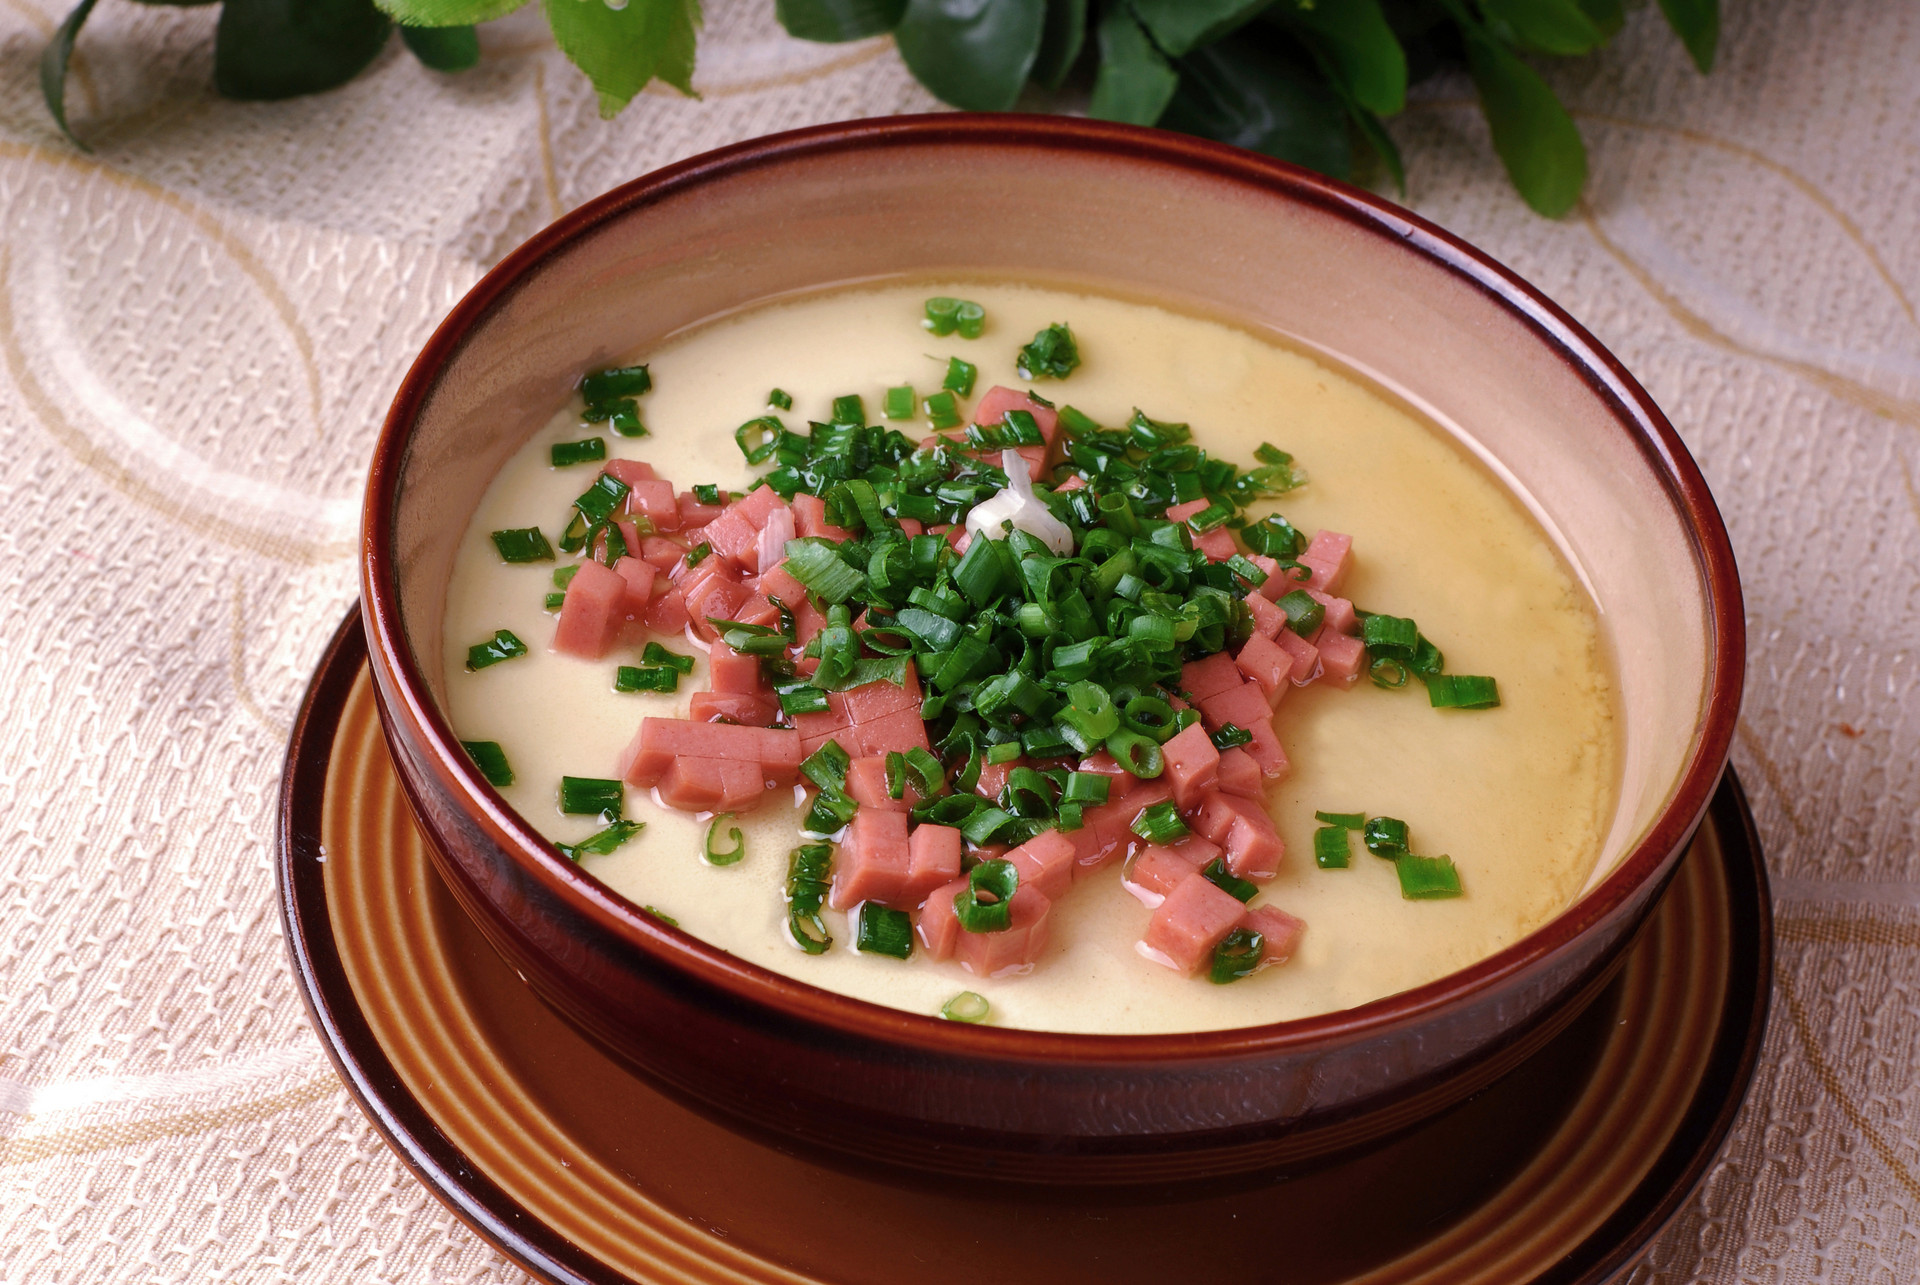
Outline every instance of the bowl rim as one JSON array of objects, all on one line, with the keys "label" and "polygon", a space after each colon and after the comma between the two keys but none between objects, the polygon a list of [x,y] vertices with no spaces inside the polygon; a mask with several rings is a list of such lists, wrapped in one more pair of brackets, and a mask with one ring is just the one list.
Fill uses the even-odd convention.
[{"label": "bowl rim", "polygon": [[[406,373],[383,423],[368,477],[361,540],[362,606],[376,671],[386,670],[399,710],[380,692],[383,719],[404,715],[431,754],[436,773],[471,804],[470,815],[544,892],[627,948],[742,1003],[847,1035],[926,1054],[1033,1063],[1164,1065],[1297,1053],[1384,1035],[1466,1004],[1549,960],[1593,926],[1631,909],[1678,855],[1710,801],[1730,752],[1744,680],[1744,610],[1733,550],[1708,484],[1669,421],[1623,365],[1569,314],[1504,265],[1438,226],[1374,194],[1264,155],[1173,132],[1058,115],[938,113],[821,124],[735,143],[656,169],[593,198],[530,237],[481,278],[438,325]],[[632,213],[719,180],[759,169],[851,152],[943,145],[1067,152],[1163,165],[1340,217],[1356,230],[1420,256],[1500,304],[1599,396],[1648,461],[1685,523],[1706,599],[1709,682],[1697,734],[1680,774],[1652,824],[1607,876],[1554,918],[1496,954],[1424,984],[1349,1009],[1257,1026],[1190,1032],[1118,1035],[973,1026],[859,1000],[752,964],[658,920],[570,861],[504,802],[460,747],[406,638],[399,606],[393,523],[414,422],[444,370],[480,324],[545,265],[583,238]]]}]

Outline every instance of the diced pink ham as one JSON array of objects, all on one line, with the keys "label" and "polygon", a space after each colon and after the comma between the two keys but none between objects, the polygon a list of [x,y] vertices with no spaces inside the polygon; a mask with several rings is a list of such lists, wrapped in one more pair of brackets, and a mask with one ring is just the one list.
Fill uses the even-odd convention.
[{"label": "diced pink ham", "polygon": [[929,893],[914,916],[916,933],[927,956],[936,961],[951,958],[961,930],[953,907],[955,898],[968,887],[966,878],[957,878]]},{"label": "diced pink ham", "polygon": [[1299,587],[1289,583],[1278,562],[1270,556],[1255,554],[1248,559],[1266,573],[1267,577],[1255,592],[1271,601],[1276,601],[1293,587]]},{"label": "diced pink ham", "polygon": [[892,752],[904,753],[912,749],[932,750],[917,704],[913,708],[877,718],[869,719],[850,726],[849,731],[858,744],[860,754],[881,755]]},{"label": "diced pink ham", "polygon": [[1350,536],[1322,529],[1316,533],[1298,560],[1313,570],[1312,579],[1303,587],[1329,594],[1337,593],[1349,566],[1352,540]]},{"label": "diced pink ham", "polygon": [[1224,652],[1217,652],[1198,660],[1185,662],[1182,671],[1181,688],[1192,702],[1203,707],[1206,699],[1241,685],[1245,680],[1234,665],[1232,657]]},{"label": "diced pink ham", "polygon": [[902,902],[911,864],[907,814],[900,812],[863,808],[856,812],[835,861],[829,903],[834,909],[845,910],[862,901],[874,901],[891,905]]},{"label": "diced pink ham", "polygon": [[1117,799],[1127,791],[1137,779],[1128,772],[1106,750],[1098,750],[1081,761],[1076,770],[1109,778],[1109,801]]},{"label": "diced pink ham", "polygon": [[1196,805],[1205,792],[1214,785],[1220,758],[1219,752],[1200,723],[1196,722],[1175,735],[1162,745],[1164,769],[1162,778],[1170,784],[1175,802],[1183,809]]},{"label": "diced pink ham", "polygon": [[1205,498],[1201,498],[1189,502],[1173,505],[1166,510],[1165,516],[1171,522],[1182,523],[1210,507],[1211,501]]},{"label": "diced pink ham", "polygon": [[1251,817],[1242,815],[1233,820],[1223,845],[1227,867],[1232,874],[1241,879],[1263,881],[1277,874],[1285,852],[1284,844],[1269,816]]},{"label": "diced pink ham", "polygon": [[1204,554],[1209,562],[1219,563],[1228,561],[1238,553],[1230,531],[1223,527],[1218,527],[1192,537],[1193,546]]},{"label": "diced pink ham", "polygon": [[[1242,679],[1233,687],[1203,699],[1197,702],[1210,729],[1217,731],[1220,727],[1230,723],[1249,730],[1253,722],[1271,718],[1272,708],[1269,697],[1258,684]],[[1236,679],[1240,677],[1236,668]]]},{"label": "diced pink ham", "polygon": [[847,776],[847,791],[861,807],[872,807],[889,811],[906,812],[923,799],[908,775],[902,798],[894,799],[888,793],[885,756],[858,756],[851,760]]},{"label": "diced pink ham", "polygon": [[1084,488],[1087,484],[1085,479],[1076,474],[1053,489],[1059,493],[1069,493]]},{"label": "diced pink ham", "polygon": [[717,639],[718,631],[709,621],[714,620],[734,620],[751,595],[743,585],[726,575],[715,575],[706,578],[685,592],[686,609],[696,634],[707,640]]},{"label": "diced pink ham", "polygon": [[670,807],[691,812],[724,810],[738,812],[750,811],[765,800],[766,784],[761,769],[754,763],[728,759],[682,757],[676,759],[658,783],[661,801]]},{"label": "diced pink ham", "polygon": [[673,486],[669,481],[655,479],[633,483],[626,501],[627,512],[645,516],[657,531],[678,531],[683,521]]},{"label": "diced pink ham", "polygon": [[1289,654],[1292,662],[1291,679],[1296,685],[1306,685],[1318,677],[1320,669],[1319,649],[1311,643],[1301,638],[1290,629],[1283,629],[1276,637],[1276,643]]},{"label": "diced pink ham", "polygon": [[771,517],[776,513],[790,512],[788,506],[769,485],[763,483],[752,491],[734,501],[731,507],[750,523],[756,531],[763,529]]},{"label": "diced pink ham", "polygon": [[754,570],[758,554],[758,531],[736,505],[728,508],[705,527],[702,540],[712,547],[713,553],[735,567]]},{"label": "diced pink ham", "polygon": [[1123,877],[1123,887],[1150,909],[1158,908],[1170,892],[1188,877],[1200,870],[1204,863],[1196,863],[1183,852],[1158,845],[1147,845],[1129,859]]},{"label": "diced pink ham", "polygon": [[629,582],[615,571],[595,562],[582,562],[568,585],[553,640],[554,650],[585,659],[599,659],[606,655],[625,619],[624,602]]},{"label": "diced pink ham", "polygon": [[663,635],[676,636],[683,634],[690,621],[686,605],[685,591],[678,587],[674,587],[662,593],[656,593],[647,606],[643,619],[648,629]]},{"label": "diced pink ham", "polygon": [[1014,768],[1030,765],[1023,759],[1017,757],[1002,763],[982,763],[975,787],[974,792],[985,798],[997,800]]},{"label": "diced pink ham", "polygon": [[1244,645],[1235,660],[1239,670],[1258,685],[1270,706],[1276,703],[1290,689],[1294,663],[1292,656],[1276,642],[1256,633]]},{"label": "diced pink ham", "polygon": [[658,475],[649,463],[637,460],[617,458],[606,461],[602,471],[631,488],[641,483],[656,480]]},{"label": "diced pink ham", "polygon": [[792,731],[649,717],[644,719],[621,759],[621,775],[630,784],[643,787],[657,784],[678,759],[685,757],[736,761],[756,765],[767,782],[783,787],[797,783],[802,755],[799,733]]},{"label": "diced pink ham", "polygon": [[705,526],[720,514],[724,506],[705,504],[690,492],[682,492],[678,498],[678,506],[681,513],[683,529],[688,530]]},{"label": "diced pink ham", "polygon": [[1224,793],[1257,799],[1262,797],[1264,784],[1260,767],[1244,748],[1236,747],[1222,753],[1217,773],[1217,788]]},{"label": "diced pink ham", "polygon": [[964,966],[977,976],[996,977],[1029,970],[1046,947],[1049,938],[1050,900],[1034,888],[1024,885],[1017,889],[1011,901],[1011,928],[1000,932],[986,933],[958,932],[955,941],[955,952]]},{"label": "diced pink ham", "polygon": [[1058,424],[1058,411],[1031,400],[1027,393],[1001,386],[995,386],[982,395],[975,407],[974,423],[985,427],[1000,424],[1010,410],[1024,410],[1032,414],[1045,441],[1051,446],[1056,436]]},{"label": "diced pink ham", "polygon": [[825,516],[825,503],[821,498],[802,492],[794,496],[791,506],[795,516],[798,533],[802,537],[818,537],[842,543],[851,538],[851,532],[827,523]]},{"label": "diced pink ham", "polygon": [[776,597],[790,610],[797,612],[801,603],[808,601],[806,588],[785,568],[784,559],[771,564],[767,564],[755,582],[755,588],[762,595],[771,599]]},{"label": "diced pink ham", "polygon": [[916,905],[960,875],[962,860],[963,836],[955,827],[924,823],[913,828],[909,841],[909,870],[903,894],[903,905]]},{"label": "diced pink ham", "polygon": [[676,541],[658,536],[644,537],[639,547],[641,558],[662,572],[670,572],[683,563],[686,549]]},{"label": "diced pink ham", "polygon": [[1242,917],[1239,926],[1260,934],[1262,938],[1261,966],[1285,964],[1296,951],[1306,926],[1305,922],[1275,907],[1262,906],[1247,911]]},{"label": "diced pink ham", "polygon": [[705,691],[696,693],[689,700],[689,719],[700,722],[715,722],[722,721],[756,727],[771,727],[777,720],[779,709],[777,699],[769,694],[749,694]]},{"label": "diced pink ham", "polygon": [[1262,801],[1216,791],[1205,798],[1198,808],[1186,814],[1187,822],[1196,833],[1216,844],[1223,844],[1229,835],[1233,820],[1241,817],[1269,819]]},{"label": "diced pink ham", "polygon": [[758,658],[752,655],[736,651],[723,642],[715,642],[708,652],[710,689],[717,693],[757,694],[765,692],[767,688]]},{"label": "diced pink ham", "polygon": [[1074,875],[1076,850],[1071,840],[1056,830],[1048,829],[1008,853],[1005,857],[1018,869],[1021,887],[1032,886],[1051,900],[1057,900],[1070,886]]},{"label": "diced pink ham", "polygon": [[1243,904],[1197,872],[1175,885],[1152,915],[1140,944],[1146,957],[1189,975],[1210,963],[1214,950],[1245,914]]},{"label": "diced pink ham", "polygon": [[657,568],[640,558],[629,556],[618,561],[613,569],[627,583],[622,603],[622,611],[629,620],[643,612],[653,593],[659,574]]},{"label": "diced pink ham", "polygon": [[1366,667],[1364,643],[1355,637],[1329,630],[1322,631],[1317,640],[1323,676],[1327,681],[1349,686],[1354,683]]},{"label": "diced pink ham", "polygon": [[1316,589],[1307,589],[1308,596],[1325,608],[1323,628],[1342,634],[1355,634],[1358,629],[1358,617],[1351,600],[1330,595]]},{"label": "diced pink ham", "polygon": [[1243,748],[1254,761],[1265,778],[1272,780],[1284,778],[1290,772],[1290,763],[1279,741],[1271,718],[1256,721],[1245,729],[1253,735],[1253,740]]},{"label": "diced pink ham", "polygon": [[1268,639],[1275,639],[1286,625],[1287,618],[1284,612],[1261,592],[1257,590],[1248,594],[1245,599],[1253,616],[1254,629],[1257,634]]}]

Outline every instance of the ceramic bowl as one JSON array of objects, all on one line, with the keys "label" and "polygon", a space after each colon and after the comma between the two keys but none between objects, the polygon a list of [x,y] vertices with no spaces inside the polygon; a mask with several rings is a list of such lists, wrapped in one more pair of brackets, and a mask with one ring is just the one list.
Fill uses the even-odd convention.
[{"label": "ceramic bowl", "polygon": [[[371,469],[364,530],[364,608],[378,703],[398,772],[442,875],[495,946],[551,1006],[663,1087],[739,1128],[812,1153],[970,1178],[1097,1183],[1159,1182],[1293,1164],[1380,1139],[1481,1089],[1564,1026],[1603,985],[1666,883],[1724,768],[1740,697],[1744,649],[1740,591],[1726,533],[1702,478],[1660,410],[1611,355],[1541,293],[1460,240],[1371,195],[1247,152],[1171,134],[1061,118],[944,115],[825,126],[748,142],[659,170],[594,200],[531,239],[484,278],[437,329],[398,391]],[[1616,663],[1625,752],[1609,855],[1581,898],[1544,927],[1475,966],[1355,1009],[1261,1027],[1174,1035],[1102,1036],[968,1027],[849,999],[756,968],[653,919],[566,860],[493,792],[464,754],[442,708],[442,610],[456,543],[491,477],[566,397],[581,370],[639,351],[696,322],[779,295],[850,281],[974,274],[1078,281],[1240,321],[1325,352],[1404,397],[1486,461],[1536,513],[1588,584]]]}]

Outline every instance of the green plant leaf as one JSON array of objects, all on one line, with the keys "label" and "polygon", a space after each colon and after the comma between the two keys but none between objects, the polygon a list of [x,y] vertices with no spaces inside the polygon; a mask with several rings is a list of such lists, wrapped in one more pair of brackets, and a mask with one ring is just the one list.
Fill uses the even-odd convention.
[{"label": "green plant leaf", "polygon": [[1058,89],[1078,59],[1085,45],[1088,0],[1048,0],[1040,49],[1032,73],[1032,78],[1049,89]]},{"label": "green plant leaf", "polygon": [[1208,45],[1179,60],[1180,85],[1159,123],[1163,127],[1215,139],[1254,150],[1344,179],[1351,170],[1351,148],[1345,108],[1317,68],[1277,34],[1261,29]]},{"label": "green plant leaf", "polygon": [[1681,39],[1698,70],[1705,73],[1710,71],[1715,60],[1720,30],[1719,0],[1660,0],[1660,7],[1669,24]]},{"label": "green plant leaf", "polygon": [[1116,4],[1104,17],[1099,28],[1100,64],[1088,113],[1096,118],[1150,126],[1158,122],[1179,85],[1179,76],[1144,31],[1125,4]]},{"label": "green plant leaf", "polygon": [[907,0],[775,0],[775,14],[784,29],[793,36],[817,42],[836,43],[864,39],[891,31],[899,23]]},{"label": "green plant leaf", "polygon": [[606,119],[618,114],[652,79],[657,78],[694,97],[691,81],[701,14],[699,0],[631,0],[619,9],[610,8],[604,0],[545,0],[545,9],[558,46],[587,75],[599,95],[600,113]]},{"label": "green plant leaf", "polygon": [[245,100],[277,100],[334,88],[358,74],[380,53],[390,33],[391,21],[368,0],[224,0],[216,29],[214,68],[215,89],[226,97]]},{"label": "green plant leaf", "polygon": [[1250,20],[1273,0],[1121,0],[1129,3],[1142,24],[1165,52],[1176,58],[1221,38]]},{"label": "green plant leaf", "polygon": [[154,7],[199,7],[219,2],[219,0],[135,0],[135,2]]},{"label": "green plant leaf", "polygon": [[1046,0],[908,0],[904,15],[894,34],[901,56],[917,79],[944,102],[969,110],[1006,110],[1013,105],[1038,55],[1046,17]]},{"label": "green plant leaf", "polygon": [[469,69],[478,63],[480,50],[476,31],[472,25],[444,27],[424,27],[402,26],[400,30],[403,41],[420,62],[431,69],[446,72],[454,72]]},{"label": "green plant leaf", "polygon": [[41,55],[39,70],[41,88],[48,109],[62,133],[79,148],[90,151],[71,131],[64,107],[65,83],[74,43],[97,0],[82,0],[61,23]]},{"label": "green plant leaf", "polygon": [[1546,83],[1521,59],[1477,23],[1462,28],[1469,64],[1491,132],[1493,145],[1524,200],[1537,212],[1556,219],[1573,208],[1580,196],[1586,176],[1586,153],[1575,124]]},{"label": "green plant leaf", "polygon": [[1582,11],[1601,31],[1604,36],[1610,39],[1620,31],[1625,22],[1625,9],[1624,0],[1579,0]]},{"label": "green plant leaf", "polygon": [[1268,10],[1268,16],[1302,33],[1363,110],[1383,115],[1394,115],[1403,109],[1408,78],[1407,59],[1377,0],[1288,0]]},{"label": "green plant leaf", "polygon": [[1349,101],[1350,116],[1364,139],[1386,167],[1401,197],[1407,195],[1404,164],[1396,145],[1377,116],[1356,102]]},{"label": "green plant leaf", "polygon": [[1605,36],[1576,0],[1480,0],[1480,6],[1489,26],[1523,46],[1544,53],[1567,56],[1583,54],[1604,43]]},{"label": "green plant leaf", "polygon": [[473,25],[503,17],[523,7],[527,0],[373,0],[376,5],[400,24],[425,28],[447,28]]}]

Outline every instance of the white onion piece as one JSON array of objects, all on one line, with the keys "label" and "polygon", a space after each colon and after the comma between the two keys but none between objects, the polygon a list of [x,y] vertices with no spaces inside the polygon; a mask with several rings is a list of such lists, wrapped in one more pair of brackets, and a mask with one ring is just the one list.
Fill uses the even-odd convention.
[{"label": "white onion piece", "polygon": [[1057,555],[1070,554],[1073,547],[1072,533],[1033,492],[1030,473],[1025,459],[1015,449],[1002,451],[1002,466],[1008,477],[1008,486],[996,495],[974,507],[966,519],[966,531],[996,539],[1005,538],[1009,528],[1020,530],[1040,541]]},{"label": "white onion piece", "polygon": [[757,566],[762,573],[770,570],[785,558],[785,545],[796,536],[795,518],[790,508],[783,506],[772,511],[758,536],[757,553],[758,557]]}]

